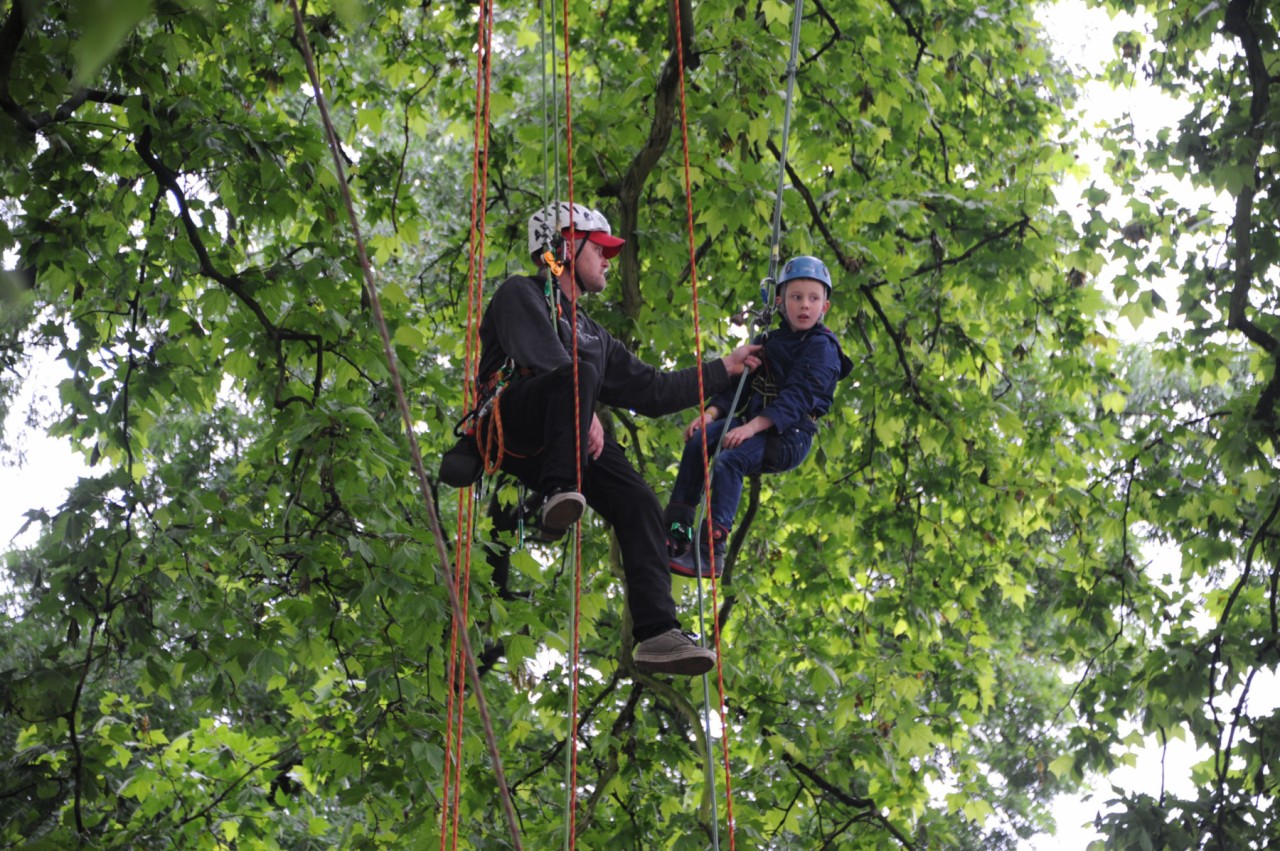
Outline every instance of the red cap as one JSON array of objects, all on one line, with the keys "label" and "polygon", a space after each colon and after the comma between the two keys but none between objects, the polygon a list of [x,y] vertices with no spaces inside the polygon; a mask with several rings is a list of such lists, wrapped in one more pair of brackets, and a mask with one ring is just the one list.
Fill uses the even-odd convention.
[{"label": "red cap", "polygon": [[595,243],[601,246],[603,255],[606,259],[610,259],[616,256],[620,252],[622,247],[625,243],[624,239],[613,236],[603,231],[578,232],[584,235],[587,240]]}]

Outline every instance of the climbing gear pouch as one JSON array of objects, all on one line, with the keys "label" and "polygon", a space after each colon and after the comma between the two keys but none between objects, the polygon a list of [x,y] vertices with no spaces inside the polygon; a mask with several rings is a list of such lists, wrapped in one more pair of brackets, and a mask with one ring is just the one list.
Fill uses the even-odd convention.
[{"label": "climbing gear pouch", "polygon": [[468,432],[462,435],[451,449],[445,452],[441,460],[439,475],[440,480],[450,487],[460,488],[469,487],[477,482],[483,473],[484,465],[473,433]]},{"label": "climbing gear pouch", "polygon": [[[442,456],[439,474],[440,481],[451,487],[464,488],[475,484],[486,471],[486,460],[478,441],[486,438],[485,425],[497,419],[497,399],[500,392],[515,371],[514,363],[510,359],[504,367],[480,382],[477,404],[454,425],[454,432],[458,439],[453,447]],[[497,438],[497,456],[488,472],[493,472],[500,461],[502,453],[501,428],[499,423],[494,433]]]}]

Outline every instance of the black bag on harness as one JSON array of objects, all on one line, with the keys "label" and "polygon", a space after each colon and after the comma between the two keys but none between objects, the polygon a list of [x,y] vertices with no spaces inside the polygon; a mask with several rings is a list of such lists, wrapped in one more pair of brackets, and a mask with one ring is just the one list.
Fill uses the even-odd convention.
[{"label": "black bag on harness", "polygon": [[483,462],[473,433],[466,433],[461,436],[452,448],[445,452],[442,457],[439,472],[439,479],[447,485],[456,488],[464,488],[475,484],[480,478],[483,472]]}]

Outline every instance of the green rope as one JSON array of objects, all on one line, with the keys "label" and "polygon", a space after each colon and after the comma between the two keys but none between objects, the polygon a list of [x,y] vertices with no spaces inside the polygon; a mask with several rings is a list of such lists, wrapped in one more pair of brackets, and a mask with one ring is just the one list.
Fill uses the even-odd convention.
[{"label": "green rope", "polygon": [[773,213],[768,276],[760,289],[764,303],[764,320],[766,324],[773,310],[774,292],[780,256],[780,232],[783,196],[784,192],[789,139],[801,28],[803,0],[796,0],[791,34],[790,53],[787,69],[787,81],[777,188]]},{"label": "green rope", "polygon": [[[551,130],[553,118],[559,114],[558,93],[554,35],[555,31],[555,3],[551,4],[550,24],[547,23],[547,0],[541,0],[540,5],[541,96],[543,109],[542,194],[541,200],[544,208],[551,213],[553,203],[557,200],[561,181],[559,166],[560,159],[559,146],[559,122],[555,122],[555,129]],[[551,72],[551,84],[548,88],[548,66]],[[548,42],[550,42],[550,61],[548,61]]]},{"label": "green rope", "polygon": [[[561,180],[560,167],[558,89],[554,38],[555,30],[555,3],[550,4],[551,13],[549,27],[547,21],[547,0],[541,0],[539,17],[541,57],[541,77],[543,116],[543,142],[542,205],[552,219],[547,232],[548,242],[543,248],[551,249],[551,230],[558,218],[554,207],[558,203]],[[570,851],[572,844],[575,794],[572,786],[574,749],[571,741],[565,751],[565,792],[564,849]],[[557,298],[554,279],[548,273],[544,289],[550,320],[554,327],[557,317]],[[576,600],[571,593],[571,619],[576,618]],[[576,574],[576,548],[571,545],[569,549],[575,551],[573,559]],[[570,661],[571,667],[577,667],[578,661],[576,657]],[[548,67],[552,75],[549,89],[547,80]],[[552,130],[552,117],[557,119]],[[548,41],[551,46],[548,61]]]},{"label": "green rope", "polygon": [[[773,213],[768,276],[761,286],[763,309],[760,315],[760,327],[767,327],[772,316],[776,275],[780,257],[780,229],[788,150],[803,10],[803,0],[795,0],[791,36],[777,188]],[[714,770],[715,756],[711,733],[711,692],[708,674],[702,676],[704,697],[703,714],[704,737],[706,744],[706,777],[711,791],[713,851],[720,850],[718,804]],[[692,544],[694,557],[700,634],[706,632],[701,552],[700,545],[707,499],[699,500],[695,515]],[[751,372],[744,368],[726,416],[732,418]],[[704,489],[709,489],[711,474],[722,447],[724,436],[730,429],[726,428],[721,431],[713,456],[709,461]],[[733,847],[733,835],[731,831],[729,846]],[[728,735],[723,729],[720,735]]]}]

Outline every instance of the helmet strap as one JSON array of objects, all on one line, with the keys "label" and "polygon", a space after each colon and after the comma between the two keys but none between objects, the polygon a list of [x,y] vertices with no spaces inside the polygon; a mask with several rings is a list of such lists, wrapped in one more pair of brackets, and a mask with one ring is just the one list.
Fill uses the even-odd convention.
[{"label": "helmet strap", "polygon": [[579,274],[576,261],[584,249],[588,240],[584,234],[581,238],[577,240],[578,246],[572,251],[572,257],[568,259],[568,263],[573,270],[573,274],[576,292],[579,296],[584,290],[584,284]]}]

